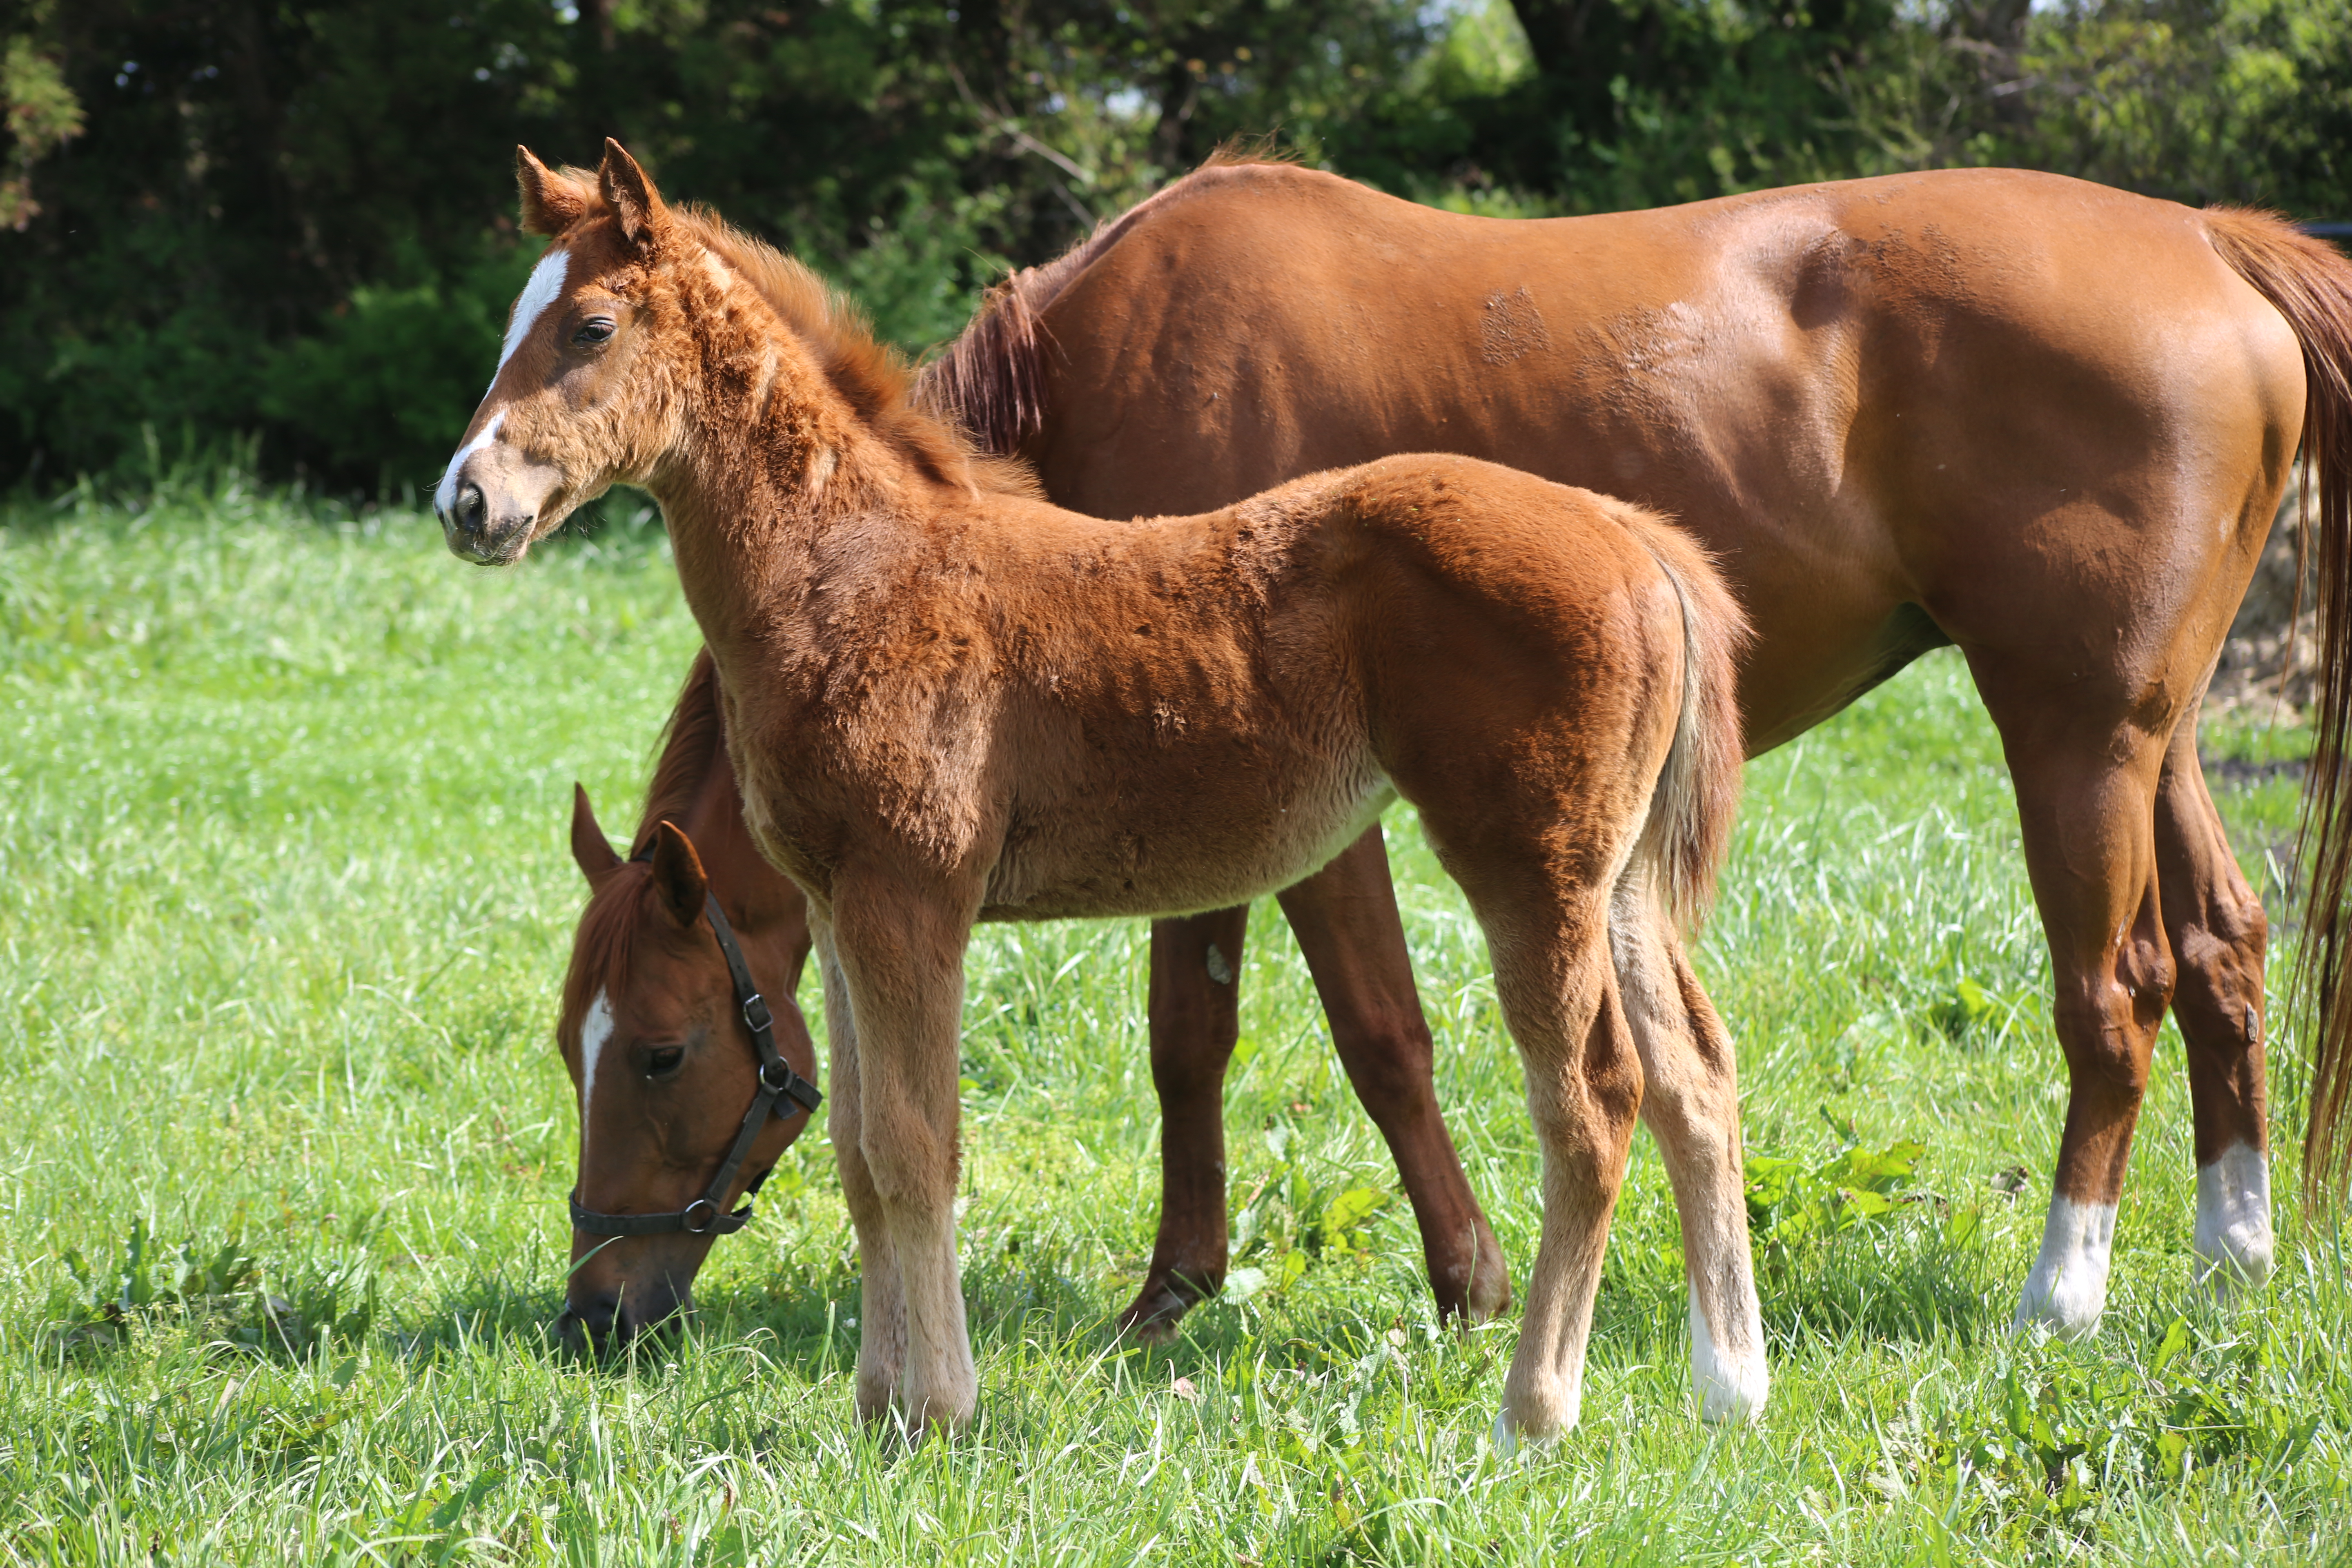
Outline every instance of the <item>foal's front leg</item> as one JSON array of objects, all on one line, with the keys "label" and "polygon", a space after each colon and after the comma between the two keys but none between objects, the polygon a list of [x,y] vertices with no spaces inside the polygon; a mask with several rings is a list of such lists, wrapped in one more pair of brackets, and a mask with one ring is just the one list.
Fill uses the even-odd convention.
[{"label": "foal's front leg", "polygon": [[906,1363],[907,1328],[904,1298],[882,1199],[862,1150],[862,1085],[856,1020],[828,927],[813,918],[812,926],[824,995],[828,1066],[827,1087],[828,1131],[858,1244],[860,1272],[860,1334],[855,1399],[859,1415],[871,1423],[887,1416]]},{"label": "foal's front leg", "polygon": [[[856,1148],[872,1194],[872,1215],[859,1220],[861,1252],[870,1258],[886,1247],[904,1318],[904,1356],[896,1388],[897,1409],[913,1429],[952,1428],[968,1421],[976,1407],[977,1385],[961,1288],[953,1205],[959,1166],[958,1047],[962,993],[962,958],[974,908],[877,879],[844,879],[835,886],[832,919],[835,951],[856,1029],[858,1115]],[[868,1227],[878,1228],[881,1247],[868,1247]],[[866,1411],[862,1355],[860,1404]]]}]

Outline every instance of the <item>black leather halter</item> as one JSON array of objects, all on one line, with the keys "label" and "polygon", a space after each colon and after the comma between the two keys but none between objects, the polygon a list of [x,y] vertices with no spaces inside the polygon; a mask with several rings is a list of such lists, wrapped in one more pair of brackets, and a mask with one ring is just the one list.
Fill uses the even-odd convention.
[{"label": "black leather halter", "polygon": [[[758,1087],[735,1139],[703,1196],[677,1212],[610,1215],[583,1208],[576,1186],[569,1200],[573,1228],[587,1234],[616,1237],[684,1232],[696,1235],[729,1235],[750,1224],[754,1211],[749,1200],[730,1214],[720,1208],[752,1145],[770,1117],[814,1112],[823,1103],[822,1092],[787,1064],[774,1045],[772,1013],[754,984],[729,922],[715,898],[706,891],[705,913],[730,971],[738,1007],[747,1028],[758,1064]],[[763,1172],[746,1189],[747,1199],[760,1189],[767,1173]],[[653,850],[650,843],[632,858],[649,862]]]}]

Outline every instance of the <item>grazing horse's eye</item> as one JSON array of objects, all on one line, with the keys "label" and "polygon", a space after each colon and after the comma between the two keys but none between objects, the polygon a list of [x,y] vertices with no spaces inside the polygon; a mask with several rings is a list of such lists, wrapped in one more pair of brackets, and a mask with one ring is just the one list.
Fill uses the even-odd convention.
[{"label": "grazing horse's eye", "polygon": [[609,318],[599,317],[590,319],[573,333],[571,341],[575,346],[591,347],[603,343],[612,336],[615,329],[615,323]]},{"label": "grazing horse's eye", "polygon": [[685,1049],[681,1047],[668,1047],[655,1049],[649,1053],[647,1060],[647,1077],[656,1079],[665,1078],[677,1072],[681,1064]]}]

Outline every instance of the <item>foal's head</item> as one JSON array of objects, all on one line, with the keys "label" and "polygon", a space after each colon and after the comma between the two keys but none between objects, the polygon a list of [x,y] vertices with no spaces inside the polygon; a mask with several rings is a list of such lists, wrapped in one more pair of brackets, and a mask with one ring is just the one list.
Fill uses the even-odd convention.
[{"label": "foal's head", "polygon": [[498,371],[436,493],[436,508],[453,552],[484,564],[513,562],[578,507],[618,482],[651,485],[711,454],[692,447],[696,431],[783,480],[832,472],[851,426],[880,437],[930,475],[962,486],[1015,484],[973,458],[955,431],[908,404],[909,375],[814,272],[694,208],[669,206],[629,153],[609,140],[599,171],[551,170],[522,148],[517,151],[524,229],[553,239],[513,307]]},{"label": "foal's head", "polygon": [[[597,1215],[636,1215],[679,1213],[702,1199],[724,1160],[758,1089],[755,1058],[731,974],[705,908],[710,884],[692,842],[667,819],[657,823],[640,858],[625,861],[614,852],[582,791],[575,794],[572,851],[592,890],[577,931],[558,1027],[558,1042],[580,1098],[581,1143],[576,1203]],[[709,1229],[609,1237],[575,1232],[562,1328],[568,1340],[618,1344],[690,1305],[690,1285],[715,1237]],[[777,959],[744,942],[762,991],[772,985],[775,1045],[795,1072],[814,1076],[814,1049]],[[780,1101],[714,1212],[731,1211],[812,1120],[791,1101]]]}]

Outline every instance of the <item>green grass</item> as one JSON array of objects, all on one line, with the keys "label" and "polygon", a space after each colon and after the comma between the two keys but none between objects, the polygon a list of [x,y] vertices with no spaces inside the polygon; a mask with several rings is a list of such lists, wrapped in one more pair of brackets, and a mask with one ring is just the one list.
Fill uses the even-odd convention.
[{"label": "green grass", "polygon": [[[586,781],[610,826],[630,819],[652,739],[696,640],[658,534],[639,522],[494,575],[459,566],[416,516],[341,519],[224,487],[17,513],[0,525],[0,1561],[1129,1562],[1821,1563],[2314,1561],[2352,1544],[2352,1301],[2343,1253],[2284,1210],[2281,1276],[2249,1301],[2214,1306],[2188,1288],[2193,1172],[2178,1042],[2168,1036],[2124,1204],[2106,1327],[2079,1347],[2011,1339],[2006,1324],[2037,1237],[2063,1105],[2045,972],[1999,749],[1955,658],[1938,654],[1750,773],[1738,850],[1701,963],[1740,1042],[1751,1152],[1796,1162],[1798,1192],[1759,1248],[1775,1394],[1759,1427],[1717,1433],[1691,1415],[1677,1233],[1655,1153],[1640,1140],[1600,1300],[1582,1427],[1549,1452],[1502,1462],[1485,1442],[1516,1330],[1438,1331],[1391,1167],[1330,1056],[1307,976],[1270,907],[1247,953],[1243,1057],[1229,1089],[1232,1184],[1262,1289],[1200,1310],[1172,1350],[1120,1350],[1105,1331],[1147,1257],[1157,1182],[1139,923],[989,931],[971,952],[964,1257],[984,1394],[976,1432],[906,1454],[856,1430],[848,1383],[857,1309],[851,1240],[821,1135],[801,1142],[750,1233],[716,1249],[691,1339],[615,1371],[567,1363],[541,1335],[560,1302],[574,1119],[550,1030],[579,883],[562,847],[569,784]],[[1521,1279],[1538,1231],[1534,1147],[1475,931],[1402,810],[1388,825],[1454,1130]],[[1861,1221],[1811,1173],[1848,1145],[1925,1145],[1887,1214]],[[2252,870],[2292,833],[2293,782],[2255,773],[2221,800]],[[2291,1168],[2304,1074],[2291,1034],[2273,1055],[2275,1147]],[[2255,762],[2294,752],[2297,738],[2247,724],[2213,743]]]}]

